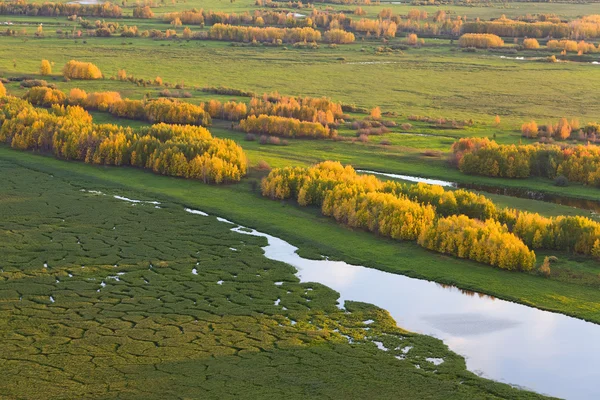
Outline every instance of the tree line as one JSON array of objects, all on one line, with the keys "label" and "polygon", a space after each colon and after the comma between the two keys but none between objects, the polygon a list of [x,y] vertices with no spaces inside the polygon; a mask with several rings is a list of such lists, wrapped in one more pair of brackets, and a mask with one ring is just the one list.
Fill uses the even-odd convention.
[{"label": "tree line", "polygon": [[321,32],[310,27],[300,28],[252,27],[227,25],[219,23],[211,26],[208,33],[209,39],[220,40],[226,40],[238,42],[250,42],[255,41],[262,42],[285,43],[308,42],[316,42],[321,40]]},{"label": "tree line", "polygon": [[452,147],[454,160],[459,169],[465,173],[495,177],[516,178],[526,178],[532,176],[539,176],[554,179],[559,176],[563,176],[572,181],[600,187],[600,147],[591,144],[574,146],[550,144],[513,145],[501,145],[487,139],[471,138],[464,138],[455,143]]},{"label": "tree line", "polygon": [[594,53],[600,51],[600,47],[596,47],[593,43],[589,43],[582,40],[578,42],[574,40],[549,40],[546,44],[547,48],[553,50],[560,50],[564,52],[574,52],[580,54],[590,53]]},{"label": "tree line", "polygon": [[247,11],[241,14],[216,11],[209,11],[193,9],[180,12],[176,12],[164,14],[163,21],[171,24],[198,25],[202,26],[207,25],[213,25],[217,23],[231,25],[252,25],[261,27],[266,25],[271,26],[302,27],[309,27],[313,26],[313,21],[309,18],[294,18],[284,11],[258,10],[254,10],[252,14]]},{"label": "tree line", "polygon": [[24,98],[34,104],[47,107],[54,105],[77,105],[89,110],[96,110],[106,112],[118,117],[146,121],[153,123],[161,123],[207,126],[211,125],[211,116],[205,111],[204,107],[185,102],[164,98],[145,100],[138,100],[122,99],[118,92],[101,92],[87,93],[81,89],[73,88],[67,97],[61,90],[44,87],[33,87],[25,94]]},{"label": "tree line", "polygon": [[148,169],[160,174],[201,180],[206,183],[238,182],[247,172],[247,160],[242,148],[232,140],[213,138],[208,130],[198,126],[157,124],[137,130],[110,124],[94,124],[91,115],[79,106],[62,106],[54,105],[51,110],[35,108],[30,102],[13,97],[8,96],[0,99],[0,140],[17,149],[50,152],[59,158],[84,161],[88,163],[111,165],[128,165]]},{"label": "tree line", "polygon": [[504,16],[498,19],[491,21],[481,21],[465,22],[462,27],[462,33],[468,33],[493,34],[505,37],[519,37],[542,38],[546,37],[579,39],[600,37],[600,15],[588,15],[569,22],[563,22],[559,20],[529,21],[525,21],[508,19]]},{"label": "tree line", "polygon": [[255,116],[265,115],[292,118],[307,122],[316,122],[326,126],[334,123],[343,116],[342,105],[327,98],[298,97],[282,96],[277,93],[269,95],[265,94],[261,97],[252,97],[248,105],[242,102],[229,101],[224,103],[213,99],[206,103],[201,104],[210,115],[213,118],[236,121],[240,120],[252,115]]},{"label": "tree line", "polygon": [[88,16],[108,18],[120,18],[122,15],[122,10],[118,5],[107,2],[102,4],[84,5],[73,3],[53,3],[49,2],[41,3],[27,3],[23,1],[13,1],[9,2],[0,2],[0,15],[18,15],[55,17],[56,16],[70,16],[74,15],[81,16]]},{"label": "tree line", "polygon": [[327,138],[332,136],[333,131],[329,128],[317,122],[308,122],[293,118],[281,117],[277,116],[261,115],[256,116],[252,115],[247,118],[240,121],[239,126],[242,131],[249,133],[255,133],[287,137],[323,138]]},{"label": "tree line", "polygon": [[[398,184],[394,182],[382,182],[373,176],[357,174],[353,168],[336,162],[324,162],[311,168],[293,167],[272,170],[262,183],[262,195],[275,199],[295,199],[302,206],[313,205],[320,206],[323,214],[335,218],[338,222],[399,240],[411,240],[428,249],[497,266],[504,269],[531,270],[535,265],[535,254],[516,236],[504,225],[492,219],[482,220],[471,218],[465,215],[450,215],[446,217],[438,214],[434,205],[425,201],[421,201],[416,194],[412,199],[388,189]],[[426,193],[426,186],[421,186]]]},{"label": "tree line", "polygon": [[238,121],[252,115],[256,116],[265,115],[291,118],[306,122],[318,123],[326,127],[343,117],[342,105],[324,97],[320,98],[283,96],[276,93],[252,98],[248,105],[243,102],[230,101],[223,103],[217,100],[212,100],[198,105],[165,98],[142,100],[122,99],[118,92],[97,92],[87,93],[83,90],[77,88],[71,89],[68,96],[63,92],[57,89],[41,86],[34,86],[24,95],[24,99],[35,105],[47,107],[54,105],[77,105],[89,110],[108,112],[117,117],[146,121],[207,126],[211,125],[211,118]]},{"label": "tree line", "polygon": [[[347,191],[362,193],[374,192],[388,194],[396,198],[406,199],[419,204],[433,207],[437,220],[444,219],[445,227],[455,226],[457,231],[455,239],[448,238],[451,247],[472,236],[462,237],[461,225],[471,230],[490,229],[489,234],[496,239],[500,233],[510,233],[533,249],[557,250],[600,257],[600,223],[584,217],[572,216],[545,217],[535,213],[531,213],[508,208],[500,208],[485,196],[464,190],[447,190],[440,186],[421,183],[414,185],[405,184],[395,181],[381,181],[371,175],[359,175],[351,167],[332,162],[325,162],[310,168],[287,168],[275,170],[262,183],[263,195],[276,199],[296,199],[301,206],[312,205],[322,206],[328,193],[338,186]],[[441,237],[434,234],[430,229],[421,243],[438,243]],[[514,237],[499,235],[506,238],[506,246],[514,245]],[[476,251],[472,256],[476,260],[483,260],[483,256]],[[478,222],[469,222],[464,219],[456,219],[455,216],[462,216]],[[451,254],[466,254],[464,250],[457,250]],[[335,217],[343,221],[342,215]],[[527,253],[516,252],[522,255]]]}]

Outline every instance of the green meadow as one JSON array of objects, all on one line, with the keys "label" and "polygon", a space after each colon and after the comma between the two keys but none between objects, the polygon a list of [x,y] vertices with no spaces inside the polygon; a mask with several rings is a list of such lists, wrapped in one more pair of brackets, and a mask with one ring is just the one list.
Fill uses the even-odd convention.
[{"label": "green meadow", "polygon": [[[273,9],[257,5],[254,0],[188,0],[153,5],[154,19],[132,18],[134,3],[123,2],[123,18],[88,18],[151,30],[175,29],[178,38],[90,37],[78,23],[59,16],[0,15],[0,76],[9,95],[24,97],[23,80],[42,79],[68,94],[73,89],[119,92],[123,99],[155,99],[171,95],[196,105],[212,100],[250,102],[250,97],[209,93],[202,88],[222,87],[288,96],[326,97],[345,105],[345,121],[337,121],[335,139],[286,138],[278,144],[268,144],[266,138],[241,132],[232,121],[214,119],[208,128],[214,137],[234,140],[243,148],[248,160],[248,174],[235,184],[211,185],[194,180],[163,176],[132,167],[95,165],[55,159],[51,153],[15,150],[0,142],[0,364],[4,377],[0,387],[1,399],[365,399],[534,399],[546,397],[468,372],[465,359],[436,338],[410,332],[410,327],[399,326],[386,310],[349,300],[341,310],[338,293],[322,284],[300,282],[293,267],[264,257],[265,239],[231,232],[232,225],[217,221],[217,216],[280,238],[299,248],[299,255],[313,259],[327,258],[447,285],[600,324],[600,270],[597,258],[559,251],[535,250],[538,259],[532,272],[514,272],[426,250],[413,242],[394,240],[338,224],[315,207],[302,207],[293,201],[274,201],[261,196],[260,183],[272,167],[309,166],[331,159],[355,168],[592,201],[600,199],[598,188],[572,182],[564,187],[547,178],[511,179],[466,175],[450,164],[451,146],[460,138],[487,137],[503,144],[535,143],[520,134],[523,122],[555,123],[562,117],[579,120],[582,126],[600,120],[600,53],[560,55],[544,46],[549,38],[540,39],[541,49],[526,50],[508,37],[502,49],[460,49],[456,37],[425,35],[421,46],[407,46],[405,31],[386,39],[358,34],[353,44],[328,45],[322,41],[314,50],[299,46],[182,39],[183,27],[163,22],[163,13],[197,9],[241,13],[265,10],[310,13],[311,8],[294,8],[287,3]],[[386,2],[360,6],[368,13],[362,17],[352,14],[357,4],[315,3],[316,10],[375,20],[383,8],[404,16],[415,7],[432,15],[441,10],[468,20],[555,14],[565,22],[598,12],[598,3],[493,2],[464,5],[456,3],[424,6]],[[482,192],[497,205],[549,216],[584,216],[600,222],[598,212],[543,201]],[[61,69],[70,60],[90,62],[101,68],[103,79],[85,81],[63,78]],[[360,135],[351,122],[366,119],[376,106],[389,126],[383,134]],[[151,123],[115,117],[107,112],[90,111],[95,123],[141,128]],[[458,121],[457,126],[420,121],[417,116]],[[538,270],[546,256],[556,257],[547,275]],[[40,75],[40,60],[51,61],[52,74]],[[63,33],[83,29],[81,38],[65,38]],[[210,214],[206,217],[184,212],[186,206]],[[116,80],[120,69],[137,79]],[[193,32],[207,31],[211,26],[190,26]],[[426,358],[443,358],[443,364],[433,365]],[[559,62],[547,62],[550,55],[559,56]],[[17,32],[15,36],[4,34],[9,27]],[[151,83],[159,76],[167,85]],[[128,202],[115,195],[144,202]],[[42,23],[41,38],[34,34]]]},{"label": "green meadow", "polygon": [[[293,267],[265,259],[261,249],[266,240],[231,232],[231,225],[185,212],[178,196],[128,187],[96,175],[94,170],[78,164],[72,174],[50,160],[38,157],[17,159],[3,149],[0,161],[0,210],[3,228],[0,234],[0,315],[1,361],[4,378],[0,386],[3,398],[108,398],[131,399],[201,398],[219,399],[338,398],[470,398],[542,398],[536,395],[483,379],[465,370],[465,360],[450,351],[441,341],[399,329],[386,311],[366,304],[347,302],[345,311],[337,308],[337,293],[319,284],[300,283]],[[112,197],[116,195],[148,201],[160,200],[160,205],[122,201]],[[431,356],[445,359],[438,367],[424,360]],[[379,341],[391,351],[380,351],[373,341]]]}]

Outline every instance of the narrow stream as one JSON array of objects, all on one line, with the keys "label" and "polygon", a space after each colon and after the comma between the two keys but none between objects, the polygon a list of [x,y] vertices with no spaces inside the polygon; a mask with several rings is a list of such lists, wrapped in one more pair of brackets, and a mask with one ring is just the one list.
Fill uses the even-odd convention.
[{"label": "narrow stream", "polygon": [[539,192],[522,188],[515,188],[501,187],[489,185],[460,183],[412,176],[366,170],[356,170],[360,173],[370,174],[389,177],[417,183],[421,182],[434,185],[472,190],[513,197],[530,199],[552,203],[580,209],[587,210],[593,213],[600,214],[600,201],[580,199],[554,194]]}]

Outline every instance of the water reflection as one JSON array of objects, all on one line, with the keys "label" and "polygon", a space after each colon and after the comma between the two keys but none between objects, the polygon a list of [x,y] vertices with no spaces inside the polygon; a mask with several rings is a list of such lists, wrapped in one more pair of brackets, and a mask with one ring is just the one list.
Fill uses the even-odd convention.
[{"label": "water reflection", "polygon": [[450,290],[455,290],[463,294],[464,295],[470,296],[472,297],[477,296],[480,298],[486,298],[491,300],[495,300],[496,298],[492,296],[485,294],[464,289],[459,288],[455,286],[441,283],[434,283],[438,286],[445,289]]},{"label": "water reflection", "polygon": [[453,182],[446,181],[413,176],[396,174],[380,172],[373,171],[367,170],[356,170],[356,172],[377,175],[379,175],[402,180],[419,183],[419,182],[446,187],[456,187],[456,184]]},{"label": "water reflection", "polygon": [[555,396],[572,399],[585,399],[600,398],[600,340],[600,326],[563,315],[544,311],[467,291],[461,291],[455,288],[337,261],[304,259],[294,252],[298,249],[279,238],[237,226],[233,231],[268,238],[268,245],[263,248],[267,258],[288,263],[296,267],[301,281],[321,283],[339,292],[341,301],[352,300],[374,304],[389,311],[401,328],[434,336],[442,340],[454,351],[464,356],[469,370],[482,373],[486,377]]}]

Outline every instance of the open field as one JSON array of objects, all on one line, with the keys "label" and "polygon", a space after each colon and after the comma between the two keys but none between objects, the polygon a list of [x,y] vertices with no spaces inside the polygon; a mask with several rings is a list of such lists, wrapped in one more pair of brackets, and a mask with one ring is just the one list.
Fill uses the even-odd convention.
[{"label": "open field", "polygon": [[[597,3],[500,2],[422,6],[395,2],[305,5],[250,0],[188,0],[150,5],[152,18],[132,17],[136,4],[122,3],[122,17],[66,15],[58,16],[0,15],[0,338],[0,363],[6,378],[0,385],[0,398],[237,399],[323,398],[340,399],[531,399],[562,394],[560,380],[568,380],[575,400],[593,392],[600,365],[588,358],[600,352],[592,331],[600,324],[600,134],[600,17]],[[390,311],[344,297],[344,273],[328,286],[303,281],[303,268],[270,259],[266,239],[231,231],[237,223],[295,245],[299,256],[349,267],[362,266],[381,277],[402,275],[436,283],[453,293],[488,300],[455,310],[439,307],[448,331],[411,329],[390,302],[383,306],[376,300],[401,298],[395,287],[371,302]],[[546,373],[554,385],[517,386],[498,371],[521,366],[499,347],[527,348],[529,339],[551,348],[581,351],[581,383],[558,372],[571,362],[557,350],[554,369],[542,364],[522,376]],[[479,370],[466,349],[485,335],[497,335],[493,355]],[[355,169],[407,176],[386,182],[358,175],[334,161]],[[531,325],[504,313],[512,306],[536,312]],[[194,25],[164,14],[192,10]],[[446,186],[412,185],[420,178],[438,179]],[[580,332],[561,332],[568,326],[583,326]],[[70,60],[78,60],[68,73],[62,69]],[[426,308],[414,301],[415,315]],[[524,369],[549,359],[541,356]]]},{"label": "open field", "polygon": [[[22,164],[4,156],[0,162],[0,209],[3,216],[0,309],[2,347],[1,356],[5,378],[0,388],[6,398],[155,398],[280,398],[333,397],[356,398],[395,398],[399,392],[408,397],[449,398],[533,398],[537,396],[482,379],[465,371],[464,360],[449,351],[440,341],[400,330],[385,311],[360,303],[347,303],[347,313],[336,307],[337,294],[323,285],[299,283],[292,267],[265,259],[260,248],[264,240],[230,232],[230,225],[185,213],[181,205],[171,202],[168,193],[149,199],[151,194],[98,178],[77,173],[71,178],[59,170],[38,170],[40,164]],[[160,205],[121,201],[112,195],[148,200],[161,199]],[[398,350],[383,353],[371,342],[377,339]],[[425,357],[443,357],[444,364],[427,366]],[[393,356],[407,354],[403,361]],[[374,320],[365,331],[366,320]]]},{"label": "open field", "polygon": [[[20,153],[0,148],[1,159],[35,170],[44,171],[83,186],[92,184],[102,190],[103,185],[109,184],[144,192],[146,198],[165,196],[183,205],[226,217],[237,222],[281,237],[300,248],[300,254],[314,257],[323,254],[352,263],[454,285],[466,289],[490,294],[502,298],[528,304],[594,321],[600,321],[600,296],[597,289],[600,284],[596,262],[576,257],[572,259],[566,254],[560,256],[560,262],[553,265],[555,273],[551,280],[538,275],[503,271],[479,264],[429,252],[409,242],[398,242],[376,237],[366,232],[354,231],[339,226],[321,215],[314,209],[297,207],[292,204],[279,204],[263,198],[253,190],[251,180],[242,184],[223,187],[212,187],[184,180],[161,177],[133,169],[88,166],[77,163],[66,163],[48,158]],[[543,204],[531,201],[532,209]]]},{"label": "open field", "polygon": [[[165,81],[193,86],[224,86],[249,90],[259,93],[277,91],[287,94],[318,97],[325,94],[335,100],[370,108],[380,106],[383,111],[392,111],[407,116],[411,114],[464,119],[472,118],[491,125],[496,113],[513,129],[528,119],[554,120],[559,115],[591,122],[600,115],[600,108],[594,100],[594,92],[572,84],[573,80],[583,81],[588,88],[600,86],[600,69],[598,65],[571,63],[566,65],[501,59],[492,54],[473,54],[451,51],[449,46],[438,46],[380,55],[375,52],[376,44],[366,44],[364,53],[361,44],[341,46],[335,49],[301,50],[297,49],[232,47],[226,42],[184,41],[161,41],[131,38],[89,38],[77,41],[53,38],[24,40],[18,37],[0,37],[0,71],[12,75],[34,74],[38,71],[40,59],[55,61],[57,72],[69,59],[80,59],[95,63],[108,76],[115,75],[119,69],[124,69],[134,76],[149,79],[159,76]],[[562,96],[569,97],[569,102],[556,102],[558,87]],[[164,61],[165,65],[156,63],[156,59]]]}]

